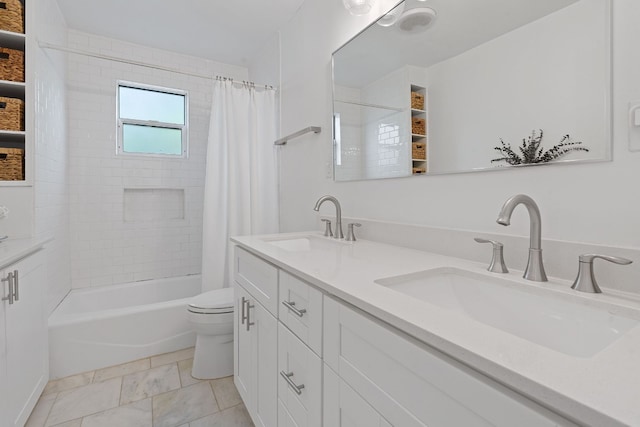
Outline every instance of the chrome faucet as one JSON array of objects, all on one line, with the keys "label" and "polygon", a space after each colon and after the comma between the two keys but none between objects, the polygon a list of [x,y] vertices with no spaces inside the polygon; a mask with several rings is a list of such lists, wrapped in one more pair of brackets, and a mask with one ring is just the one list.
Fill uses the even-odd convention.
[{"label": "chrome faucet", "polygon": [[316,203],[314,209],[315,211],[319,211],[321,205],[326,201],[331,201],[335,205],[336,209],[336,217],[335,232],[333,237],[337,239],[344,239],[342,227],[341,208],[339,201],[334,197],[329,195],[325,195],[320,198]]},{"label": "chrome faucet", "polygon": [[541,218],[539,208],[533,199],[527,195],[519,194],[508,199],[503,206],[496,223],[506,226],[510,225],[510,220],[514,209],[517,205],[522,204],[527,208],[530,219],[530,245],[528,257],[528,262],[523,277],[529,280],[543,282],[547,281],[547,277],[544,268],[542,259],[541,238]]}]

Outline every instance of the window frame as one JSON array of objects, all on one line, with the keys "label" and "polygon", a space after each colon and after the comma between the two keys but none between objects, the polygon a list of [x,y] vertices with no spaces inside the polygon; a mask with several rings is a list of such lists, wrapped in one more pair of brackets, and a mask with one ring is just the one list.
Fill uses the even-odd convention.
[{"label": "window frame", "polygon": [[[189,156],[189,96],[188,91],[122,80],[116,81],[116,119],[117,125],[116,148],[116,155],[121,156],[158,157],[170,159],[187,159]],[[150,91],[174,95],[179,95],[184,97],[184,124],[179,124],[148,120],[142,120],[123,118],[120,115],[120,87]],[[144,153],[138,152],[128,152],[124,151],[124,146],[123,130],[125,124],[149,127],[181,130],[181,154]]]}]

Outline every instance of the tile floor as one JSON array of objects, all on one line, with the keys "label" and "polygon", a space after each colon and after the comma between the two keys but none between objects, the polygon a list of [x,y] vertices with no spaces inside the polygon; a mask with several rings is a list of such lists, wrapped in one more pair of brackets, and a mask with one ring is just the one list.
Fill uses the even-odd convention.
[{"label": "tile floor", "polygon": [[193,359],[193,347],[128,363],[51,381],[47,385],[25,427],[254,427],[233,383],[233,377],[202,382],[190,376]]}]

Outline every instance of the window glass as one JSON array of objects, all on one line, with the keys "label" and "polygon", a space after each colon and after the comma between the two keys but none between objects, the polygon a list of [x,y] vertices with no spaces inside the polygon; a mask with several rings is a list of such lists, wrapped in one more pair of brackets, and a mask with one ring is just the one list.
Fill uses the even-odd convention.
[{"label": "window glass", "polygon": [[122,154],[132,154],[174,156],[186,157],[187,151],[188,118],[187,113],[187,93],[178,90],[157,88],[144,85],[136,86],[136,83],[122,83],[118,84],[118,142],[117,153]]},{"label": "window glass", "polygon": [[184,107],[185,99],[184,95],[180,95],[130,87],[120,86],[120,117],[137,120],[162,122],[166,123],[185,124],[185,109]]},{"label": "window glass", "polygon": [[126,153],[160,154],[171,155],[182,155],[182,131],[178,129],[155,127],[141,125],[123,124],[123,144],[122,151]]}]

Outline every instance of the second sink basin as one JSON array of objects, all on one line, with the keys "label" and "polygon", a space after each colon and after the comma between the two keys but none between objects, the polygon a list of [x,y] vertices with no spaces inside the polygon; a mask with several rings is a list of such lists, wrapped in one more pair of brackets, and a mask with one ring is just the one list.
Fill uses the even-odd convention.
[{"label": "second sink basin", "polygon": [[264,239],[267,243],[289,252],[308,252],[314,250],[336,249],[334,248],[348,244],[348,242],[338,241],[332,238],[312,235],[306,235],[308,236],[285,237],[281,238],[275,237]]},{"label": "second sink basin", "polygon": [[464,270],[446,267],[428,270],[411,274],[376,280],[378,284],[426,302],[461,314],[476,321],[501,330],[547,348],[572,356],[586,358],[593,356],[610,345],[622,335],[639,324],[638,320],[611,314],[605,308],[601,309],[585,305],[552,295],[550,291],[539,289],[535,292],[525,291],[522,284],[499,278],[494,278]]}]

